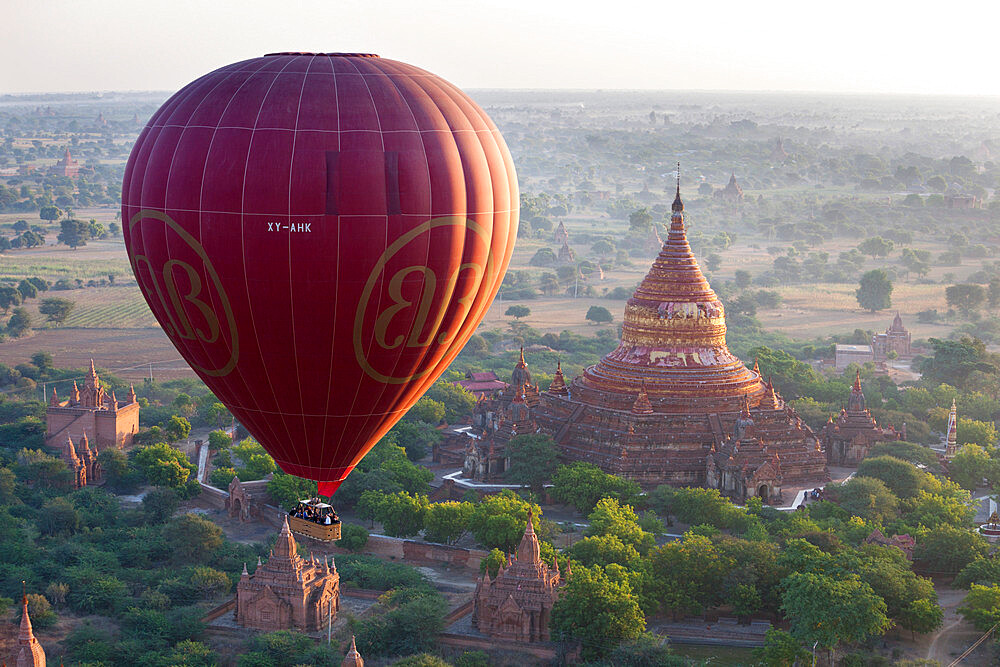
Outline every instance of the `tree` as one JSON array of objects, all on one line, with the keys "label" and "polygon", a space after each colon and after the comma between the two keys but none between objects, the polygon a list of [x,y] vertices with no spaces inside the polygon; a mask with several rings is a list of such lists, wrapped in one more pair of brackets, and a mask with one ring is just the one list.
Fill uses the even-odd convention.
[{"label": "tree", "polygon": [[218,451],[227,450],[232,446],[233,442],[232,438],[229,433],[223,430],[214,430],[209,433],[208,440],[210,449]]},{"label": "tree", "polygon": [[947,525],[942,525],[929,531],[918,539],[914,552],[914,560],[926,571],[938,574],[954,574],[959,572],[969,564],[987,553],[988,545],[980,535],[964,528],[958,528]]},{"label": "tree", "polygon": [[891,307],[891,295],[893,288],[892,284],[884,270],[876,269],[865,273],[861,278],[859,287],[856,291],[856,297],[860,307],[873,312]]},{"label": "tree", "polygon": [[512,317],[518,320],[531,314],[531,310],[526,306],[515,304],[507,308],[504,315]]},{"label": "tree", "polygon": [[540,267],[549,267],[555,264],[558,260],[557,256],[551,248],[545,247],[538,249],[529,262],[529,266]]},{"label": "tree", "polygon": [[468,530],[470,520],[474,511],[473,503],[467,502],[448,501],[446,502],[432,503],[426,509],[424,520],[424,536],[428,541],[454,545]]},{"label": "tree", "polygon": [[37,521],[38,527],[43,535],[54,535],[73,534],[79,530],[82,522],[80,514],[70,501],[64,497],[59,497],[46,501],[42,506]]},{"label": "tree", "polygon": [[430,650],[435,646],[437,636],[444,628],[444,617],[448,606],[441,595],[423,590],[406,589],[391,591],[380,599],[378,611],[388,610],[380,614],[369,614],[356,625],[356,638],[359,652],[364,656],[399,655],[410,655]]},{"label": "tree", "polygon": [[958,310],[966,317],[970,317],[973,313],[977,311],[985,304],[987,297],[987,292],[981,285],[973,284],[958,284],[947,287],[945,290],[946,301],[949,306]]},{"label": "tree", "polygon": [[37,351],[31,355],[31,362],[42,372],[51,370],[52,366],[53,358],[50,353],[43,351]]},{"label": "tree", "polygon": [[395,537],[410,537],[418,534],[424,525],[424,519],[429,502],[426,496],[421,494],[411,495],[403,490],[385,497],[378,507],[376,513],[376,519],[381,523],[386,534]]},{"label": "tree", "polygon": [[553,638],[565,641],[577,641],[581,643],[581,655],[586,660],[600,659],[623,641],[636,640],[645,629],[645,619],[636,596],[627,580],[613,580],[599,567],[580,567],[575,569],[552,609],[551,624]]},{"label": "tree", "polygon": [[177,493],[169,488],[158,487],[148,491],[144,496],[142,500],[142,509],[148,520],[152,524],[158,524],[163,523],[171,517],[177,509],[180,500]]},{"label": "tree", "polygon": [[934,484],[933,477],[917,468],[909,462],[890,456],[867,457],[859,464],[857,473],[858,477],[867,477],[882,480],[890,490],[899,498],[905,499],[914,497],[921,488],[932,489]]},{"label": "tree", "polygon": [[957,611],[967,620],[973,623],[977,630],[984,632],[991,629],[1000,622],[1000,586],[995,584],[989,587],[972,584],[970,591]]},{"label": "tree", "polygon": [[22,295],[15,287],[5,286],[0,286],[0,308],[3,308],[4,312],[8,312],[11,307],[20,305],[22,301]]},{"label": "tree", "polygon": [[784,590],[781,607],[791,624],[791,634],[806,643],[818,642],[823,647],[831,649],[843,642],[860,642],[872,636],[883,634],[892,624],[886,614],[886,604],[867,583],[862,582],[856,575],[844,574],[835,578],[813,573],[792,572],[783,582]]},{"label": "tree", "polygon": [[191,429],[191,423],[185,418],[174,414],[168,421],[165,428],[167,435],[173,441],[184,440],[190,435]]},{"label": "tree", "polygon": [[186,486],[189,476],[193,476],[198,468],[189,461],[184,453],[165,443],[158,443],[139,449],[135,456],[135,463],[137,467],[152,484],[159,486],[173,489],[184,496],[187,491]]},{"label": "tree", "polygon": [[12,226],[13,230],[18,233],[21,233],[28,230],[29,226],[27,221],[23,219],[18,219]]},{"label": "tree", "polygon": [[574,543],[566,552],[573,561],[578,561],[587,566],[598,566],[603,567],[612,563],[616,563],[632,570],[640,569],[642,565],[642,558],[633,546],[625,544],[615,535],[594,535],[586,537]]},{"label": "tree", "polygon": [[39,308],[40,313],[47,316],[47,321],[51,322],[62,323],[66,318],[74,306],[74,302],[66,299],[56,297],[48,298],[42,300]]},{"label": "tree", "polygon": [[654,539],[653,535],[644,531],[639,525],[639,520],[631,505],[623,505],[615,498],[603,498],[597,502],[594,509],[588,516],[589,525],[586,529],[587,535],[612,535],[620,539],[622,543],[634,547],[640,554],[645,555],[654,546]]},{"label": "tree", "polygon": [[530,503],[521,499],[509,489],[505,489],[499,493],[487,496],[477,503],[469,521],[469,529],[479,543],[488,549],[498,548],[508,553],[514,552],[525,530],[529,510],[532,514],[533,527],[538,530],[541,517],[541,508],[536,504]]},{"label": "tree", "polygon": [[722,257],[717,253],[709,253],[705,258],[705,265],[708,270],[713,272],[718,270],[721,266],[722,261]]},{"label": "tree", "polygon": [[586,313],[585,319],[596,324],[605,323],[609,323],[613,321],[613,316],[609,310],[602,306],[591,306]]},{"label": "tree", "polygon": [[799,641],[786,631],[774,628],[769,628],[766,633],[764,646],[754,650],[754,657],[763,664],[775,667],[792,667],[796,664],[806,664],[810,656],[810,652],[803,647]]},{"label": "tree", "polygon": [[934,630],[941,626],[943,621],[943,609],[930,599],[925,598],[912,601],[899,616],[900,625],[914,633],[925,634]]},{"label": "tree", "polygon": [[429,424],[438,424],[445,420],[446,410],[444,404],[425,395],[421,397],[407,413],[406,416],[408,419]]},{"label": "tree", "polygon": [[649,230],[652,226],[653,216],[649,209],[644,207],[630,213],[628,217],[630,226],[630,231],[643,233]]},{"label": "tree", "polygon": [[86,245],[87,240],[90,236],[90,226],[88,222],[76,219],[67,219],[60,222],[61,230],[57,237],[59,242],[70,247],[75,250],[78,247]]},{"label": "tree", "polygon": [[369,536],[369,532],[362,526],[355,524],[342,524],[341,538],[337,542],[337,546],[348,550],[352,552],[357,552],[361,550],[366,546]]},{"label": "tree", "polygon": [[983,448],[975,444],[966,444],[959,450],[949,463],[948,468],[949,477],[966,490],[974,490],[982,485],[984,478],[995,478],[997,474],[997,464]]},{"label": "tree", "polygon": [[16,307],[13,311],[7,325],[7,332],[14,337],[20,337],[29,330],[32,322],[30,314],[24,307]]},{"label": "tree", "polygon": [[163,534],[168,543],[177,562],[188,564],[203,563],[223,545],[223,534],[221,528],[207,519],[194,514],[184,514],[168,522],[164,529]]},{"label": "tree", "polygon": [[832,485],[837,503],[851,514],[869,520],[881,523],[890,519],[895,518],[899,503],[898,498],[893,494],[882,480],[868,477],[856,476],[839,485]]},{"label": "tree", "polygon": [[530,487],[535,493],[541,493],[543,489],[543,484],[551,478],[558,464],[558,452],[554,441],[549,436],[542,434],[526,434],[518,435],[511,439],[508,445],[507,454],[510,463],[505,476],[509,481]]},{"label": "tree", "polygon": [[635,504],[640,492],[639,486],[634,482],[608,474],[593,464],[581,462],[576,462],[558,467],[552,478],[553,484],[551,491],[552,497],[559,502],[571,505],[582,513],[589,514],[602,497],[615,497],[624,503]]},{"label": "tree", "polygon": [[879,257],[886,257],[892,252],[894,245],[892,241],[884,239],[879,236],[867,238],[858,245],[858,249],[862,254],[870,255],[873,259]]},{"label": "tree", "polygon": [[431,424],[420,421],[402,420],[393,427],[392,432],[395,436],[397,444],[405,449],[408,458],[412,461],[417,461],[424,458],[429,452],[432,445],[440,441],[442,434]]},{"label": "tree", "polygon": [[35,284],[25,279],[18,284],[17,289],[21,294],[22,298],[22,301],[37,297],[38,293],[38,289]]},{"label": "tree", "polygon": [[62,215],[62,211],[58,207],[52,206],[44,206],[40,208],[39,218],[51,222],[52,222],[58,219]]}]

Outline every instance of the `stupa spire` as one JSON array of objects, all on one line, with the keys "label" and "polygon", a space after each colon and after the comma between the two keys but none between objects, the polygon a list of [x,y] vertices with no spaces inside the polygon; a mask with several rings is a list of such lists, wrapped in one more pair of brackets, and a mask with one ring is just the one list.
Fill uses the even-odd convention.
[{"label": "stupa spire", "polygon": [[856,370],[856,378],[854,382],[852,387],[854,391],[858,392],[862,391],[861,381],[860,376],[860,370]]},{"label": "stupa spire", "polygon": [[517,550],[517,560],[521,563],[530,563],[534,564],[540,562],[540,546],[532,524],[532,512],[529,508],[528,514],[526,528]]},{"label": "stupa spire", "polygon": [[286,515],[283,520],[283,525],[281,529],[276,543],[272,551],[274,557],[285,559],[294,559],[297,554],[297,548],[296,543],[291,533]]},{"label": "stupa spire", "polygon": [[357,650],[356,645],[355,636],[352,635],[351,646],[342,663],[341,667],[364,667],[364,662]]},{"label": "stupa spire", "polygon": [[22,581],[22,615],[19,628],[18,639],[19,650],[17,656],[16,667],[46,667],[46,657],[44,651],[33,634],[33,630],[29,616],[25,585]]}]

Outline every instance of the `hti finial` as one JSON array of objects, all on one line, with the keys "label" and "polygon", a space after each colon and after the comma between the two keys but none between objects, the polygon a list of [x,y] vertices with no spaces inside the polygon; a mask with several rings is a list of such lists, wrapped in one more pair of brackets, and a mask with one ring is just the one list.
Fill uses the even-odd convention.
[{"label": "hti finial", "polygon": [[677,214],[683,212],[683,205],[680,193],[680,163],[677,161],[676,184],[676,192],[675,199],[672,205],[672,213]]}]

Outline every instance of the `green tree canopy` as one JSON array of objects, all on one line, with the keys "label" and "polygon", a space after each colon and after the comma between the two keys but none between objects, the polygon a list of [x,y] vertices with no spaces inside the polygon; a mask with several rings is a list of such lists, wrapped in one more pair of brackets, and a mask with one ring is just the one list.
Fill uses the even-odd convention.
[{"label": "green tree canopy", "polygon": [[551,633],[553,638],[581,642],[581,656],[587,660],[598,659],[606,655],[623,641],[636,640],[645,628],[645,620],[636,595],[627,581],[614,581],[599,567],[581,567],[573,568],[573,573],[553,607],[551,621]]},{"label": "green tree canopy", "polygon": [[886,272],[880,269],[876,269],[867,272],[861,276],[859,287],[856,291],[856,298],[861,307],[872,312],[886,309],[891,306],[891,295],[893,287]]},{"label": "green tree canopy", "polygon": [[509,441],[507,452],[510,463],[505,476],[509,481],[529,487],[536,493],[541,493],[544,483],[550,480],[558,464],[557,460],[558,454],[555,443],[550,436],[542,434],[525,434],[516,436]]}]

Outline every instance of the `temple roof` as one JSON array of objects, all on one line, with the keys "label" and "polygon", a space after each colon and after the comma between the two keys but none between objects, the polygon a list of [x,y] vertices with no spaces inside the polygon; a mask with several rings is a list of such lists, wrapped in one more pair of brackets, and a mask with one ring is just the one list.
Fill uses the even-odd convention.
[{"label": "temple roof", "polygon": [[33,634],[33,630],[30,620],[28,611],[27,596],[22,595],[22,614],[17,641],[20,648],[17,655],[16,663],[17,667],[46,667],[46,657],[44,651]]},{"label": "temple roof", "polygon": [[355,638],[352,634],[351,646],[340,667],[364,667],[364,662],[357,650],[356,645]]},{"label": "temple roof", "polygon": [[526,528],[518,547],[517,552],[517,558],[518,562],[535,563],[540,563],[540,547],[537,536],[534,531],[532,523],[532,511],[529,509]]},{"label": "temple roof", "polygon": [[666,401],[679,401],[692,398],[719,398],[740,400],[747,393],[755,405],[764,391],[758,372],[752,372],[727,349],[725,309],[701,271],[687,239],[683,212],[684,208],[678,184],[667,239],[649,271],[626,306],[620,346],[585,372],[581,383],[591,388],[635,395],[643,381],[656,410]]}]

